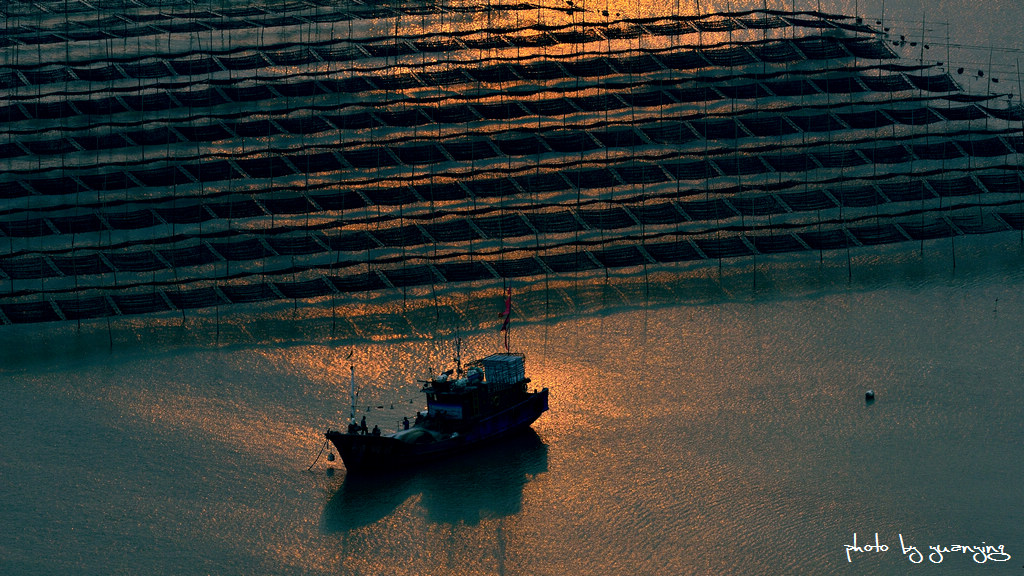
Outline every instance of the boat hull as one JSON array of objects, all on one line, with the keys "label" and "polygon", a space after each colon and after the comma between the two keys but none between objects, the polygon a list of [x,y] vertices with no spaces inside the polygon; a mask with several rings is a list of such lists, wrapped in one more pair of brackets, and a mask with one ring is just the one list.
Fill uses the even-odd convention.
[{"label": "boat hull", "polygon": [[[427,439],[428,441],[407,441],[393,435],[378,436],[348,433],[329,430],[325,435],[336,447],[349,473],[354,473],[405,470],[461,452],[487,442],[508,436],[528,428],[548,407],[548,388],[529,394],[526,399],[510,407],[475,421],[452,433],[441,435],[439,439],[436,433],[418,435],[419,440]],[[406,439],[417,435],[405,435]]]}]

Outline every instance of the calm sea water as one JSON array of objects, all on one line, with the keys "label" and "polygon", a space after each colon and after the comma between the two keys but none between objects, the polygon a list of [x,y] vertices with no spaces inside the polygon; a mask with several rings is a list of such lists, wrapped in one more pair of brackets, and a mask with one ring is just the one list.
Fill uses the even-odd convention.
[{"label": "calm sea water", "polygon": [[[765,574],[1017,573],[1024,558],[1024,532],[1018,515],[1024,498],[1024,409],[1021,400],[1024,307],[1021,241],[1013,234],[957,246],[955,270],[950,250],[935,247],[901,260],[870,256],[802,263],[799,274],[785,264],[764,267],[756,288],[747,270],[704,279],[703,301],[666,305],[667,285],[650,284],[651,300],[608,309],[588,286],[566,287],[552,297],[577,297],[587,311],[516,325],[512,345],[526,353],[533,382],[552,389],[551,410],[534,425],[535,434],[430,468],[421,474],[366,483],[347,479],[340,461],[315,460],[325,428],[345,421],[348,352],[358,367],[361,412],[386,429],[421,406],[413,380],[441,366],[453,351],[448,339],[314,342],[293,338],[224,345],[150,342],[150,331],[114,331],[111,352],[106,331],[6,335],[2,415],[0,567],[7,574],[248,574]],[[979,565],[967,554],[947,552],[941,566],[914,567],[898,542],[928,553],[931,545],[1002,545],[1012,561]],[[469,352],[488,353],[501,345],[495,329],[463,333]],[[846,555],[846,544],[874,544],[874,533],[887,551]],[[863,400],[868,388],[878,395],[873,405]],[[624,294],[627,283],[606,288]]]},{"label": "calm sea water", "polygon": [[[551,410],[535,424],[533,434],[407,476],[362,483],[347,478],[340,460],[317,459],[324,429],[345,421],[349,362],[356,364],[362,413],[386,430],[422,406],[415,382],[451,359],[454,319],[473,319],[463,337],[469,355],[484,355],[501,346],[496,326],[480,327],[500,312],[500,295],[452,296],[454,316],[407,309],[407,302],[372,303],[381,313],[336,330],[331,318],[311,321],[289,309],[259,320],[202,318],[137,320],[114,325],[5,327],[0,333],[0,513],[0,573],[9,574],[969,574],[1019,574],[1024,561],[1024,487],[1024,405],[1021,388],[1024,359],[1024,250],[1017,234],[1003,234],[880,251],[760,263],[758,269],[736,268],[642,278],[595,278],[533,291],[518,302],[512,346],[526,353],[532,381],[552,390]],[[948,22],[954,48],[982,47],[961,62],[985,62],[989,55],[1011,72],[1024,44],[1019,24],[1024,7],[1013,1],[889,1],[883,5],[886,21],[920,31],[922,22]],[[940,559],[928,546],[1004,546],[982,566],[973,555],[947,550]],[[883,2],[827,2],[822,10],[882,16]],[[875,533],[884,551],[849,552],[854,543],[875,545]],[[702,3],[704,10],[736,8],[740,2]],[[878,395],[871,405],[863,399],[868,388]]]}]

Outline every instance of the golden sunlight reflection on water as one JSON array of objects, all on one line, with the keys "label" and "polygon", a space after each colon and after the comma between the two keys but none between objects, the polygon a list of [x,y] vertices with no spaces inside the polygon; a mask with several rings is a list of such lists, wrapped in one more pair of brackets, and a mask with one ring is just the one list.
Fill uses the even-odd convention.
[{"label": "golden sunlight reflection on water", "polygon": [[[676,573],[806,573],[840,566],[841,546],[853,532],[914,533],[920,537],[1013,540],[1021,531],[1003,504],[1020,500],[1020,488],[1000,480],[1021,475],[1019,375],[1022,367],[1018,322],[1024,311],[1017,281],[973,275],[971,281],[892,285],[779,298],[741,296],[711,304],[657,305],[513,324],[512,347],[525,353],[533,386],[551,388],[551,407],[525,440],[489,448],[412,475],[363,482],[347,477],[341,460],[316,459],[325,427],[342,427],[348,414],[348,367],[355,364],[361,414],[386,429],[422,407],[417,380],[443,368],[454,355],[454,333],[392,341],[291,342],[86,354],[51,357],[49,369],[13,368],[0,430],[9,440],[0,472],[16,481],[18,498],[2,501],[11,519],[33,528],[28,539],[59,535],[79,550],[132,549],[133,556],[62,558],[88,570],[102,565],[159,567],[164,554],[186,557],[200,571],[232,573],[240,566],[267,573],[552,574],[667,570]],[[501,349],[501,336],[494,325],[462,333],[464,360]],[[875,405],[863,403],[868,387],[879,394]],[[64,495],[47,508],[39,506],[52,492]],[[478,304],[491,310],[500,297]]]}]

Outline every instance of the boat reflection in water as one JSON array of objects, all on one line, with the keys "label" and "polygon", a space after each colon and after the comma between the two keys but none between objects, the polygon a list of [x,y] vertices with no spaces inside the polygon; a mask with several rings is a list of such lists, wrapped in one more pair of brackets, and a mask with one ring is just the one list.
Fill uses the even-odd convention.
[{"label": "boat reflection in water", "polygon": [[418,495],[427,521],[431,523],[475,525],[485,518],[505,517],[517,514],[521,511],[524,486],[538,475],[547,471],[547,446],[531,427],[515,435],[440,461],[384,476],[348,475],[326,505],[321,522],[322,531],[330,533],[351,531],[377,522],[389,516],[411,497]]}]

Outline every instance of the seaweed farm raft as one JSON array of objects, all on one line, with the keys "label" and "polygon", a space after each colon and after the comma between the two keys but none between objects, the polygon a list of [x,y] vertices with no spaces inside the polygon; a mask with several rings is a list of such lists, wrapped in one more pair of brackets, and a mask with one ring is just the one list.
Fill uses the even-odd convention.
[{"label": "seaweed farm raft", "polygon": [[870,249],[904,242],[910,251],[927,241],[1024,229],[1022,166],[1024,116],[1018,95],[965,89],[959,72],[942,62],[902,57],[885,29],[851,17],[793,9],[638,17],[535,4],[288,2],[100,3],[57,1],[5,3],[0,59],[0,324],[81,320],[299,301],[313,303],[370,293],[445,290],[516,279],[561,278],[601,271],[692,266],[787,253]]}]

